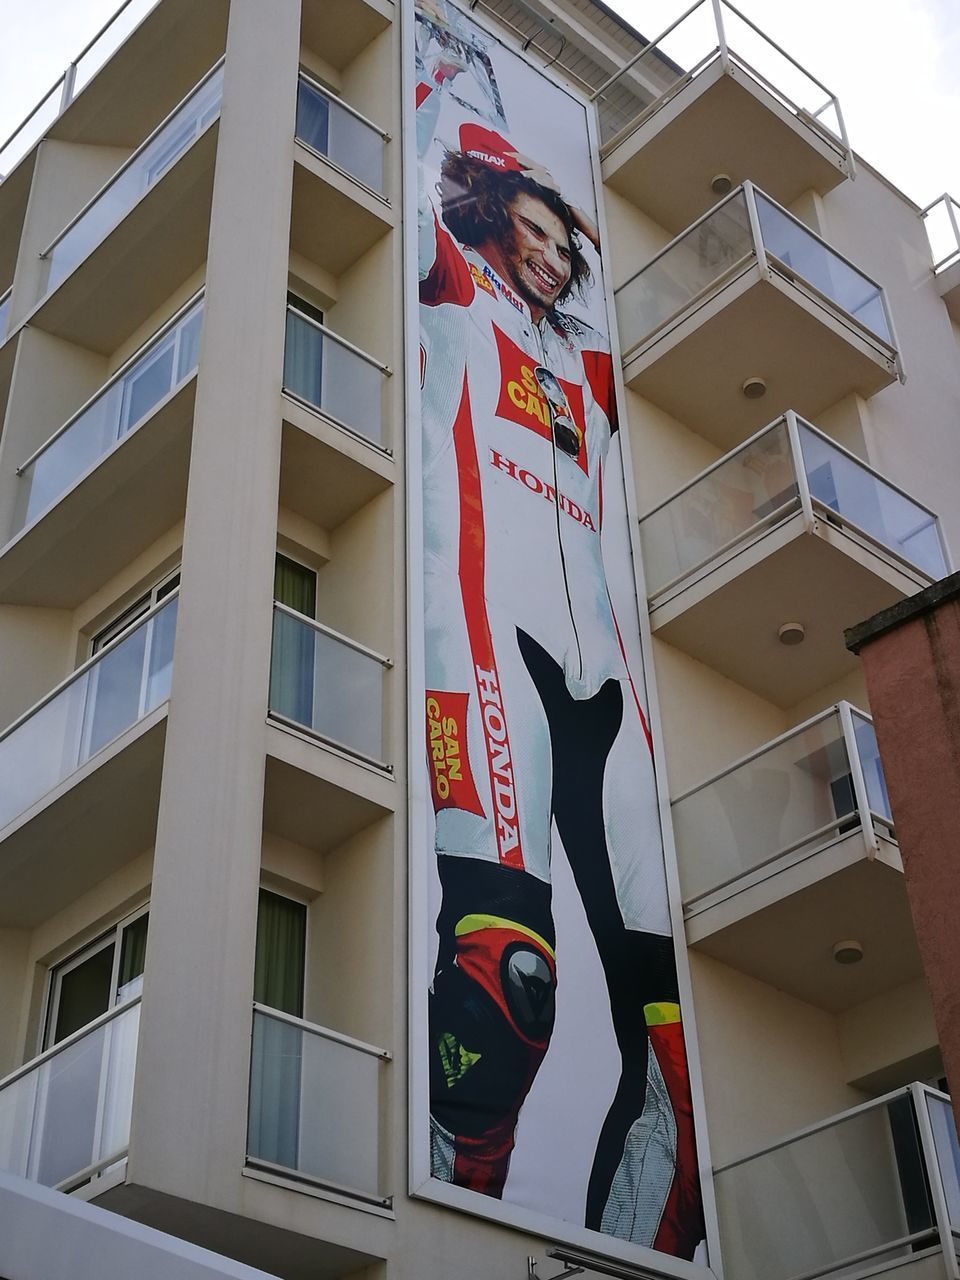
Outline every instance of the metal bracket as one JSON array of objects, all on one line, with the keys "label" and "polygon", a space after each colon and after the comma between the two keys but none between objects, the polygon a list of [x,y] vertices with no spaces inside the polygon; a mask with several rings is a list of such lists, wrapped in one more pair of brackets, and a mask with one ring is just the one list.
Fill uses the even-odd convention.
[{"label": "metal bracket", "polygon": [[527,1280],[567,1280],[567,1278],[576,1275],[582,1274],[585,1269],[581,1266],[576,1266],[572,1265],[568,1266],[562,1271],[551,1277],[539,1277],[537,1271],[537,1263],[535,1257],[528,1255],[527,1262]]}]

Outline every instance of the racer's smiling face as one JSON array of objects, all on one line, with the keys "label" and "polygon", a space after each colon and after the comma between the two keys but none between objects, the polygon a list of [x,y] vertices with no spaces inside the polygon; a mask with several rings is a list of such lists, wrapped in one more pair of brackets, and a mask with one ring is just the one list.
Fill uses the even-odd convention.
[{"label": "racer's smiling face", "polygon": [[480,251],[490,264],[530,306],[534,320],[539,320],[545,312],[551,309],[571,278],[571,248],[568,234],[563,222],[545,203],[533,194],[519,191],[508,208],[513,231],[499,240],[491,239],[480,247]]}]

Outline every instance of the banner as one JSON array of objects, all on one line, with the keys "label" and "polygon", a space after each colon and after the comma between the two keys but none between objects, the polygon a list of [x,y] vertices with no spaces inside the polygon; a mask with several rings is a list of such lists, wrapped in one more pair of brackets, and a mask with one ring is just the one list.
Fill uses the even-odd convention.
[{"label": "banner", "polygon": [[431,983],[429,998],[430,1177],[497,1200],[683,1258],[693,1258],[703,1235],[702,1206],[648,722],[586,108],[445,0],[417,0],[416,78],[425,684],[423,718],[430,797]]}]

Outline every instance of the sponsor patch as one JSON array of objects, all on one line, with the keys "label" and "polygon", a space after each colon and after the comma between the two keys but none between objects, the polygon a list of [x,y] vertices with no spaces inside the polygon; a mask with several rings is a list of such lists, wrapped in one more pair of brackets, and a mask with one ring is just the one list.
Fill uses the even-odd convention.
[{"label": "sponsor patch", "polygon": [[457,808],[485,817],[476,788],[468,758],[467,735],[467,693],[426,690],[426,727],[427,749],[434,806],[436,811],[446,808]]},{"label": "sponsor patch", "polygon": [[[501,377],[500,392],[496,412],[499,417],[528,428],[547,440],[552,439],[548,402],[535,377],[536,360],[525,352],[494,324],[493,328],[498,350]],[[574,460],[585,474],[589,474],[586,446],[586,431],[583,392],[581,386],[558,377],[572,415],[581,435],[580,448]]]},{"label": "sponsor patch", "polygon": [[496,297],[496,291],[493,283],[479,266],[471,262],[468,264],[470,273],[473,280],[477,287]]},{"label": "sponsor patch", "polygon": [[542,497],[549,503],[558,505],[561,511],[592,532],[597,532],[596,525],[590,512],[580,506],[529,470],[520,466],[494,449],[490,448],[490,464],[511,477],[530,492]]}]

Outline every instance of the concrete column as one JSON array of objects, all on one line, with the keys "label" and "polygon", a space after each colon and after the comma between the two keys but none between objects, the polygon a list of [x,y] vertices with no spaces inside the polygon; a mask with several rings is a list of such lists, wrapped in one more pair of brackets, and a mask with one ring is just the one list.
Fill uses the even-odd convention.
[{"label": "concrete column", "polygon": [[207,269],[206,302],[191,455],[177,640],[160,804],[128,1181],[220,1207],[236,1208],[244,1157],[257,901],[260,863],[265,729],[281,433],[280,404],[299,43],[300,1],[231,0]]},{"label": "concrete column", "polygon": [[960,838],[960,575],[956,573],[846,632],[847,644],[862,660],[904,868],[907,890],[957,1120],[960,1125]]}]

